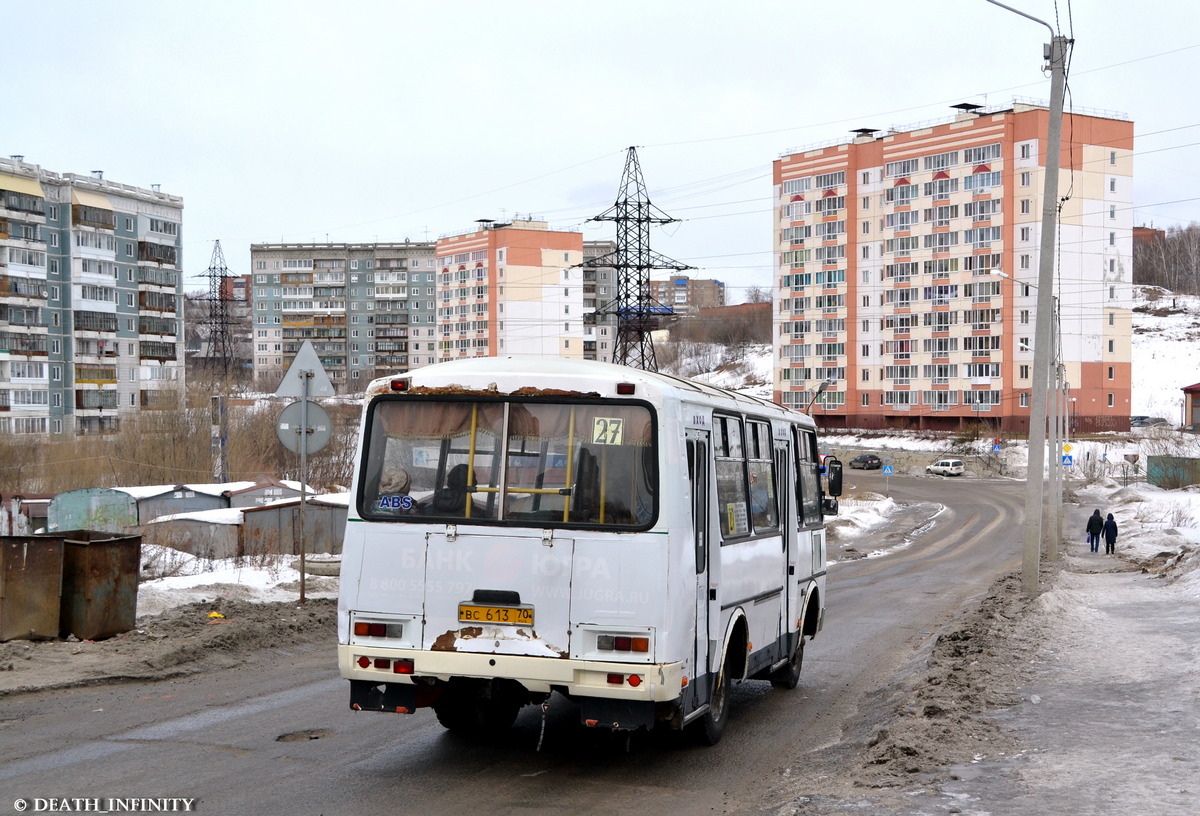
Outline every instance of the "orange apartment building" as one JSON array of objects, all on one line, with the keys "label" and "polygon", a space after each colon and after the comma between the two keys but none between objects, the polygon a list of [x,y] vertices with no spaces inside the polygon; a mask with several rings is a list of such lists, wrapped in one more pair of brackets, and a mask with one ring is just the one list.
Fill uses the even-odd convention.
[{"label": "orange apartment building", "polygon": [[[823,381],[831,381],[814,410],[825,427],[956,429],[982,419],[995,432],[1028,432],[1048,110],[1043,104],[1016,102],[988,109],[964,104],[947,120],[902,130],[861,129],[843,143],[789,152],[774,162],[777,273],[774,285],[775,401],[804,410]],[[1132,192],[1133,123],[1117,114],[1075,113],[1064,117],[1059,191],[1060,207],[1054,286],[1059,360],[1070,391],[1073,427],[1079,431],[1129,428],[1131,376]]]},{"label": "orange apartment building", "polygon": [[550,230],[545,221],[515,220],[504,223],[481,221],[477,230],[440,239],[436,242],[438,361],[484,356],[539,355],[584,359],[584,270],[579,267],[585,257],[582,233]]}]

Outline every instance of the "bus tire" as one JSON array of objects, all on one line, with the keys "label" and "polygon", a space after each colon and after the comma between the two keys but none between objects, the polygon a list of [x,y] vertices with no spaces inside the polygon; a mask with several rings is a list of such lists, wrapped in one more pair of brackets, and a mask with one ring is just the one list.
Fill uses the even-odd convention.
[{"label": "bus tire", "polygon": [[795,689],[798,684],[802,668],[804,647],[804,636],[798,632],[798,640],[796,648],[789,661],[771,674],[769,678],[774,687],[788,690]]},{"label": "bus tire", "polygon": [[697,724],[695,732],[700,742],[709,746],[716,745],[720,740],[728,720],[730,702],[729,675],[728,658],[722,662],[721,668],[716,677],[710,698],[708,710],[702,716]]},{"label": "bus tire", "polygon": [[521,702],[504,695],[486,696],[477,688],[456,688],[452,684],[432,706],[440,724],[453,733],[469,737],[491,736],[504,732],[512,726],[522,706]]}]

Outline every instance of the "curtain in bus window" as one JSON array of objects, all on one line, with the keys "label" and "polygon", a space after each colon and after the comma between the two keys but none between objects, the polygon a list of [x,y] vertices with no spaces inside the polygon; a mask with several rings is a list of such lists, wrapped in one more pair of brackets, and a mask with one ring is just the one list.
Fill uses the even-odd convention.
[{"label": "curtain in bus window", "polygon": [[479,518],[494,517],[498,498],[496,482],[499,472],[500,431],[503,419],[503,403],[483,402],[407,400],[386,402],[377,405],[367,450],[373,461],[367,461],[364,495],[371,498],[371,512],[382,516],[418,514]]}]

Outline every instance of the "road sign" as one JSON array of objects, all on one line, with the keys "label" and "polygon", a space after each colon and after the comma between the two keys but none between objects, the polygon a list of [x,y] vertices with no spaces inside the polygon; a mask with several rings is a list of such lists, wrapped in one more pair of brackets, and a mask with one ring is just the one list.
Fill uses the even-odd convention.
[{"label": "road sign", "polygon": [[888,476],[893,475],[893,468],[891,465],[887,465],[882,468],[883,475]]},{"label": "road sign", "polygon": [[[275,393],[276,396],[291,397],[298,399],[325,397],[332,397],[336,393],[328,375],[323,368],[318,356],[310,341],[306,340],[300,348],[281,381]],[[306,392],[302,376],[309,373]]]},{"label": "road sign", "polygon": [[332,428],[331,418],[324,408],[312,401],[308,401],[307,414],[308,433],[302,432],[302,400],[286,406],[277,419],[277,435],[282,444],[294,453],[301,453],[302,442],[307,442],[307,453],[314,453],[323,449],[330,440]]},{"label": "road sign", "polygon": [[1002,449],[1001,445],[997,444],[995,444],[992,448],[992,452],[995,453],[1000,453]]},{"label": "road sign", "polygon": [[893,462],[893,458],[889,455],[885,455],[882,459],[883,465],[889,465]]},{"label": "road sign", "polygon": [[1062,447],[1063,452],[1069,454],[1074,448],[1068,443],[1064,443]]},{"label": "road sign", "polygon": [[1073,466],[1073,457],[1070,455],[1063,455],[1062,458],[1062,466]]}]

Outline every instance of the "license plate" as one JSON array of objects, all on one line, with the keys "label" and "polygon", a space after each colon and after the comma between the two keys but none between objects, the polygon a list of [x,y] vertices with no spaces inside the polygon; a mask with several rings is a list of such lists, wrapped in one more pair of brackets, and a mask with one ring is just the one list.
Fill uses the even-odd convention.
[{"label": "license plate", "polygon": [[533,625],[533,607],[508,607],[488,606],[472,604],[459,604],[459,622],[478,623],[488,623],[526,625]]}]

